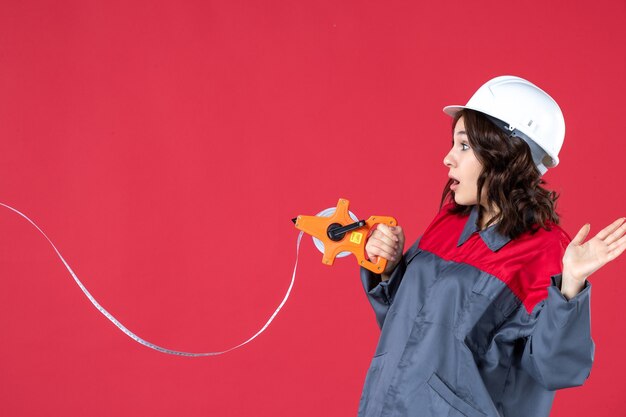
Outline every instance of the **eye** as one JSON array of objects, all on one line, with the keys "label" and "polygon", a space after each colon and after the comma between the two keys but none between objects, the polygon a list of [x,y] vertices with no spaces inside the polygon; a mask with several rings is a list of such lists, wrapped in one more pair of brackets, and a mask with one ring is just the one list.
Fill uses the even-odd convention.
[{"label": "eye", "polygon": [[461,142],[462,149],[463,151],[471,149],[470,148],[468,144],[468,143],[463,142],[462,144]]}]

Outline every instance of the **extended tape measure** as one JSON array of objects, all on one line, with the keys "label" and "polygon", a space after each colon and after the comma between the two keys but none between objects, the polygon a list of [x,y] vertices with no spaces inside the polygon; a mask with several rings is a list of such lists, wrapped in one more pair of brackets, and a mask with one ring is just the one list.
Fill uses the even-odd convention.
[{"label": "extended tape measure", "polygon": [[375,273],[383,273],[388,260],[379,256],[377,262],[373,263],[365,257],[365,245],[369,234],[376,225],[384,223],[389,226],[394,226],[398,223],[395,218],[387,216],[372,216],[365,220],[359,220],[353,213],[349,212],[349,203],[347,199],[340,198],[335,208],[326,209],[314,216],[301,215],[292,219],[296,228],[312,236],[316,246],[323,254],[322,263],[329,266],[333,265],[335,258],[346,256],[352,253],[357,259],[358,264]]},{"label": "extended tape measure", "polygon": [[376,224],[384,223],[390,226],[396,225],[396,221],[393,217],[373,216],[366,220],[360,220],[348,210],[349,200],[340,199],[336,208],[330,208],[322,211],[316,216],[299,216],[293,220],[297,228],[301,230],[297,238],[295,263],[290,284],[284,297],[278,306],[263,326],[253,335],[244,341],[230,348],[220,351],[195,353],[164,348],[140,337],[126,327],[101,305],[97,301],[90,293],[80,280],[52,241],[36,223],[20,211],[6,204],[0,202],[1,206],[14,212],[30,223],[49,243],[69,273],[85,295],[97,310],[129,337],[138,343],[154,350],[171,355],[194,357],[212,356],[221,355],[246,345],[266,330],[286,302],[294,285],[301,239],[304,232],[312,235],[317,248],[324,253],[323,264],[332,265],[336,257],[346,256],[351,253],[355,255],[360,265],[376,273],[381,273],[385,269],[387,260],[378,256],[378,262],[374,264],[365,258],[365,244],[369,233]]}]

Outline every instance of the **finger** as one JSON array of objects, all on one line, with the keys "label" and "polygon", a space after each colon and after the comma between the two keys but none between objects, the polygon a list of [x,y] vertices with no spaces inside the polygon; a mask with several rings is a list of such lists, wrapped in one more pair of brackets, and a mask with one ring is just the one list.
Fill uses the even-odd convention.
[{"label": "finger", "polygon": [[405,239],[404,230],[399,226],[397,226],[396,229],[396,234],[398,238],[399,244],[400,242],[403,246]]},{"label": "finger", "polygon": [[375,231],[372,235],[371,237],[375,239],[379,240],[390,246],[398,246],[398,244],[396,240],[391,237],[390,237],[379,231]]},{"label": "finger", "polygon": [[365,247],[366,257],[372,262],[376,264],[378,256],[374,253],[376,252],[376,248],[372,245],[372,241],[370,240],[369,239]]},{"label": "finger", "polygon": [[624,237],[617,242],[616,241],[617,245],[613,250],[612,249],[608,255],[608,261],[611,261],[615,259],[623,253],[626,249],[626,237]]},{"label": "finger", "polygon": [[375,232],[368,240],[365,248],[368,253],[373,255],[378,253],[381,250],[390,253],[396,253],[398,249],[397,244],[379,232]]},{"label": "finger", "polygon": [[392,231],[389,226],[388,226],[384,224],[379,224],[376,230],[377,230],[381,232],[386,236],[387,236],[391,239],[396,241],[398,240],[396,236]]},{"label": "finger", "polygon": [[618,240],[617,241],[612,243],[609,247],[609,255],[608,253],[609,260],[612,260],[618,257],[623,252],[626,247],[626,236],[624,236]]},{"label": "finger", "polygon": [[609,235],[619,228],[623,221],[624,223],[625,218],[620,218],[602,230],[595,236],[602,240],[603,240]]},{"label": "finger", "polygon": [[578,232],[574,238],[572,239],[571,244],[577,245],[581,245],[587,236],[590,230],[590,224],[588,223],[583,226]]},{"label": "finger", "polygon": [[610,245],[622,237],[626,231],[626,222],[625,222],[605,239],[605,244]]},{"label": "finger", "polygon": [[390,229],[395,235],[399,235],[399,234],[403,233],[403,230],[401,226],[397,225],[398,226],[394,226],[390,227]]},{"label": "finger", "polygon": [[392,228],[391,229],[394,234],[398,239],[399,240],[404,239],[404,232],[401,226],[396,226]]},{"label": "finger", "polygon": [[395,260],[397,255],[394,249],[386,245],[378,245],[377,242],[373,242],[370,246],[370,252],[372,255],[381,256],[388,260]]}]

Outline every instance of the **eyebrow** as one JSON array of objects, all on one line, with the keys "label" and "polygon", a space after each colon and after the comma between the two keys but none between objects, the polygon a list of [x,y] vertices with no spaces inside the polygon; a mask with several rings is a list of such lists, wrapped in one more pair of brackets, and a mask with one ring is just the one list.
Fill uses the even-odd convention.
[{"label": "eyebrow", "polygon": [[466,132],[467,131],[462,130],[454,133],[456,134],[454,135],[460,135],[458,134],[467,135]]}]

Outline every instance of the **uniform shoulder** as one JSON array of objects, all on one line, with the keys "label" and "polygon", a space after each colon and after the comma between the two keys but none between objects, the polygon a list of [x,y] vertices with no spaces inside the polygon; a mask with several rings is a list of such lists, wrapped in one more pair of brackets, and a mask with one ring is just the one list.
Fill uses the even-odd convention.
[{"label": "uniform shoulder", "polygon": [[552,222],[546,222],[546,228],[537,226],[535,230],[526,232],[520,236],[519,241],[527,244],[531,244],[537,249],[542,248],[545,250],[551,249],[559,252],[567,247],[571,241],[571,237],[567,233],[560,225]]},{"label": "uniform shoulder", "polygon": [[520,297],[529,313],[533,310],[536,304],[547,297],[547,288],[550,284],[550,277],[562,273],[562,258],[571,239],[567,233],[557,224],[549,223],[546,229],[540,228],[534,232],[527,232],[515,239],[511,249],[517,254],[515,263],[517,267],[512,272],[510,285]]}]

